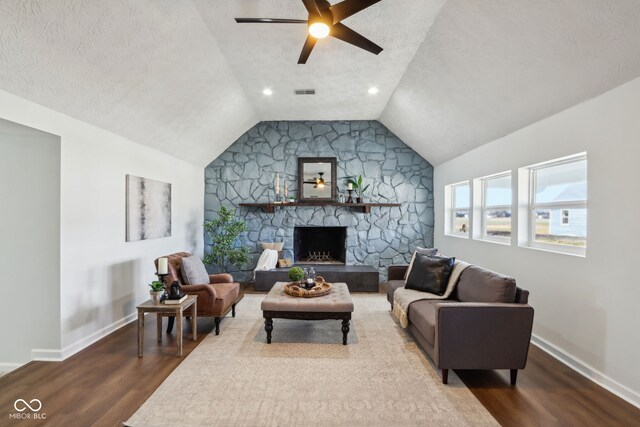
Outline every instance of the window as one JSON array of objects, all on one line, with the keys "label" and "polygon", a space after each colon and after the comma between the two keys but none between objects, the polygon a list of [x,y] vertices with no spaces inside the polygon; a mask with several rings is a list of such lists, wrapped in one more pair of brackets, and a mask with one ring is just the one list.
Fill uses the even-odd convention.
[{"label": "window", "polygon": [[465,182],[449,186],[450,207],[449,218],[449,232],[446,234],[468,237],[470,230],[470,187],[469,182]]},{"label": "window", "polygon": [[511,228],[512,206],[512,200],[511,173],[505,173],[481,179],[481,225],[480,238],[484,240],[489,240],[506,243],[510,243],[512,230]]},{"label": "window", "polygon": [[584,254],[587,243],[587,161],[585,154],[530,167],[530,184],[529,245],[532,246],[573,253]]}]

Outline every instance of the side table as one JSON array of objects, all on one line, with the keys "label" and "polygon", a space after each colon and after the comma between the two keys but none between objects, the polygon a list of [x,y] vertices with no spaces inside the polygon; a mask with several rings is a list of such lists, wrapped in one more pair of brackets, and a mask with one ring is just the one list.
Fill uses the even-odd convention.
[{"label": "side table", "polygon": [[191,320],[193,336],[192,337],[193,341],[197,341],[197,295],[188,295],[187,299],[179,304],[166,304],[162,303],[156,304],[149,300],[137,306],[138,318],[138,357],[143,357],[144,325],[144,314],[147,312],[152,313],[156,313],[157,319],[157,341],[162,342],[162,315],[167,314],[177,317],[177,335],[178,357],[182,357],[183,349],[182,341],[183,337],[182,325],[182,321],[184,310],[193,305]]}]

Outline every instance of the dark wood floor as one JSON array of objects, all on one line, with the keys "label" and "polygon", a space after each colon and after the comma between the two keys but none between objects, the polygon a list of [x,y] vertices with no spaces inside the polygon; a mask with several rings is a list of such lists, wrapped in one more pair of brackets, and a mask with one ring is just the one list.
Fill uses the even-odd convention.
[{"label": "dark wood floor", "polygon": [[[155,343],[155,318],[148,316],[145,338],[145,352],[142,360],[137,357],[137,331],[135,322],[124,327],[63,362],[32,362],[0,379],[0,426],[31,425],[64,426],[118,426],[132,415],[184,358],[176,357],[175,334],[165,336],[161,346]],[[508,371],[455,371],[477,398],[503,426],[640,426],[640,409],[634,407],[581,376],[532,345],[527,368],[519,374],[517,387],[509,386]],[[20,397],[28,401],[34,398],[41,399],[47,420],[36,422],[9,420],[7,414],[13,412],[13,402]],[[212,319],[198,319],[198,342],[189,338],[190,326],[185,324],[184,352],[186,357],[214,327]],[[225,330],[223,321],[221,327],[221,334]]]}]

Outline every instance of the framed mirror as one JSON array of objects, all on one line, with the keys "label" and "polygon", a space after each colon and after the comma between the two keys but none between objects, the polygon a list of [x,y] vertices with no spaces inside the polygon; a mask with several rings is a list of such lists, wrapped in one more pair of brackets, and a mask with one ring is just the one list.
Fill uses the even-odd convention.
[{"label": "framed mirror", "polygon": [[337,196],[336,187],[336,157],[298,157],[298,178],[299,202],[322,201],[336,201]]}]

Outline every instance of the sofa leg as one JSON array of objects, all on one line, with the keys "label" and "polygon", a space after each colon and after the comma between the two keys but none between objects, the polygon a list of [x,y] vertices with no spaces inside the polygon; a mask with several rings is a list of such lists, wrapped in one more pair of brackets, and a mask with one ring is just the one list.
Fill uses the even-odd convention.
[{"label": "sofa leg", "polygon": [[444,384],[448,384],[448,369],[442,369],[442,383]]},{"label": "sofa leg", "polygon": [[236,313],[235,311],[236,305],[237,304],[233,304],[232,307],[232,317],[235,317]]},{"label": "sofa leg", "polygon": [[511,369],[510,372],[511,385],[516,385],[518,370],[519,369]]},{"label": "sofa leg", "polygon": [[168,316],[168,321],[166,333],[171,333],[173,328],[174,324],[175,317],[174,316],[170,316],[169,318]]},{"label": "sofa leg", "polygon": [[219,335],[219,327],[221,319],[220,317],[215,317],[215,334],[218,335]]}]

